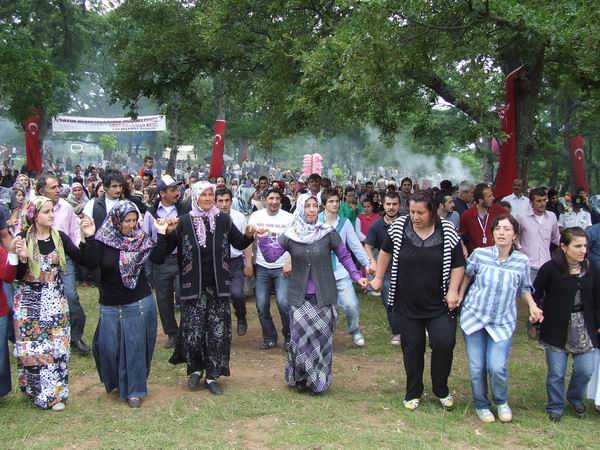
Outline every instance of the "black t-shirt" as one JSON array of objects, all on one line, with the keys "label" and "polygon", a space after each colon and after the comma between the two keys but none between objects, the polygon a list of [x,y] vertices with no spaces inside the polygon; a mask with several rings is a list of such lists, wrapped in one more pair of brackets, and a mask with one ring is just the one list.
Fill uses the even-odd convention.
[{"label": "black t-shirt", "polygon": [[[382,218],[372,224],[369,230],[366,238],[365,243],[376,249],[382,249],[382,246],[385,240],[388,235],[388,230],[391,224],[389,224]],[[386,274],[391,273],[391,268],[392,264],[390,262],[386,270]]]},{"label": "black t-shirt", "polygon": [[[407,221],[398,258],[398,269],[394,303],[394,308],[405,317],[418,319],[433,318],[448,312],[447,304],[443,301],[442,284],[443,262],[443,239],[441,227],[436,228],[433,234],[424,240],[417,236],[410,221]],[[451,259],[451,268],[461,267],[466,265],[460,244],[452,250]],[[393,242],[387,234],[381,249],[391,254],[393,250]],[[389,267],[393,266],[390,262]]]},{"label": "black t-shirt", "polygon": [[[130,289],[123,284],[119,266],[119,261],[120,251],[96,240],[92,237],[87,237],[85,243],[85,255],[84,257],[86,266],[91,269],[98,267],[100,268],[100,284],[99,288],[100,294],[99,303],[106,306],[115,306],[129,304],[151,295],[151,288],[147,280],[145,270],[143,267],[140,271],[137,283],[135,289]],[[166,255],[167,240],[164,235],[158,234],[157,239],[157,243],[150,255],[150,260],[158,264],[163,262]]]},{"label": "black t-shirt", "polygon": [[[57,230],[62,241],[63,247],[66,255],[78,264],[82,263],[80,250],[63,231]],[[41,255],[47,255],[56,249],[52,238],[47,240],[38,240],[38,247]],[[19,261],[17,268],[16,278],[21,279],[25,275],[28,265]],[[26,232],[22,232],[17,235],[25,239],[27,234]]]}]

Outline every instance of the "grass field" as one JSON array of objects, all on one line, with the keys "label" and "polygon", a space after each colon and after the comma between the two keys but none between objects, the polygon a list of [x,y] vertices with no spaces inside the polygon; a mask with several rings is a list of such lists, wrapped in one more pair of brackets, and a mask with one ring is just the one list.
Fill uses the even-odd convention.
[{"label": "grass field", "polygon": [[[149,396],[140,409],[132,410],[114,394],[106,394],[98,379],[93,358],[72,355],[70,369],[70,395],[65,411],[58,413],[36,409],[18,390],[15,379],[12,393],[0,400],[0,448],[9,448],[299,448],[598,448],[600,417],[588,401],[590,412],[587,418],[577,419],[569,409],[560,424],[550,424],[545,413],[545,364],[543,351],[525,337],[524,324],[520,322],[511,353],[510,403],[515,418],[511,424],[498,423],[483,425],[475,416],[471,400],[463,340],[458,337],[450,386],[458,402],[453,412],[444,412],[430,390],[430,381],[425,379],[426,393],[418,411],[408,412],[402,405],[405,380],[400,349],[390,346],[385,314],[378,298],[362,297],[362,327],[368,344],[362,349],[353,347],[341,315],[336,337],[334,361],[334,385],[326,395],[317,398],[293,392],[285,388],[282,375],[286,357],[280,347],[267,352],[258,350],[260,329],[252,299],[248,300],[249,330],[246,336],[233,338],[231,365],[232,377],[223,379],[225,395],[216,397],[203,390],[191,392],[186,388],[185,367],[168,365],[169,351],[163,349],[164,335],[159,335],[150,378]],[[90,344],[97,319],[96,290],[85,288],[80,290],[87,316],[86,339]]]}]

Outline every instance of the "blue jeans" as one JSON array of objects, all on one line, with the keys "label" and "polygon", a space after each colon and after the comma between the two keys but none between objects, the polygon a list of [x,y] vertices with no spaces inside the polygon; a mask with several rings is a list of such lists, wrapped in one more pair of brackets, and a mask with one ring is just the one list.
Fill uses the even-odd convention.
[{"label": "blue jeans", "polygon": [[353,335],[360,332],[359,318],[360,314],[360,305],[351,280],[349,276],[336,280],[337,292],[337,303],[342,309],[346,317],[347,323],[347,332]]},{"label": "blue jeans", "polygon": [[[562,415],[564,411],[564,396],[565,378],[569,353],[557,351],[553,351],[546,349],[546,360],[548,368],[546,383],[548,402],[546,406],[546,412],[555,414]],[[594,350],[580,354],[573,354],[573,370],[569,384],[566,397],[569,402],[575,405],[582,405],[584,400],[588,383],[592,376],[596,359]]]},{"label": "blue jeans", "polygon": [[476,409],[483,409],[491,407],[488,398],[488,376],[492,393],[493,402],[497,405],[505,404],[508,399],[508,358],[512,341],[512,337],[496,343],[484,328],[469,335],[463,333],[465,342],[474,404]]},{"label": "blue jeans", "polygon": [[81,305],[76,285],[77,275],[77,269],[72,259],[67,256],[66,259],[66,268],[62,278],[64,286],[65,294],[68,303],[71,329],[71,341],[75,342],[81,339],[83,334],[86,321],[86,317],[83,309]]},{"label": "blue jeans", "polygon": [[270,311],[270,296],[271,290],[274,284],[275,290],[277,307],[278,307],[283,327],[282,331],[285,341],[289,341],[290,335],[290,311],[287,299],[288,280],[284,277],[282,268],[270,269],[257,265],[255,274],[256,284],[255,291],[256,305],[262,330],[263,339],[268,341],[277,342],[277,332]]},{"label": "blue jeans", "polygon": [[7,395],[11,390],[11,381],[10,360],[8,342],[8,334],[9,316],[8,315],[0,317],[0,397]]}]

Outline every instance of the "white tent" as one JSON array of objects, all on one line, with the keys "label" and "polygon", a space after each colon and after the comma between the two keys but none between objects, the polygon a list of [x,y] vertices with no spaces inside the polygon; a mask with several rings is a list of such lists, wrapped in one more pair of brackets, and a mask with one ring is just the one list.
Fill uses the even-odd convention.
[{"label": "white tent", "polygon": [[[177,161],[186,161],[190,160],[192,161],[196,161],[196,155],[195,150],[193,145],[179,145],[177,148]],[[171,149],[169,147],[165,147],[163,157],[168,160],[170,156]]]}]

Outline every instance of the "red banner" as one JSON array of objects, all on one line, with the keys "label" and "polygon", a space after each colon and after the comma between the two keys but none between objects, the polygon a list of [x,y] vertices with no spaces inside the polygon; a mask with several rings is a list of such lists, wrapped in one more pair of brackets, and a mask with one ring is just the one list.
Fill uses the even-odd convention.
[{"label": "red banner", "polygon": [[215,124],[212,154],[212,156],[209,174],[209,178],[215,178],[222,175],[223,169],[224,140],[224,134],[226,126],[226,120],[217,119]]},{"label": "red banner", "polygon": [[522,66],[507,75],[505,87],[505,105],[499,112],[502,122],[502,131],[507,137],[507,141],[501,146],[498,171],[496,175],[494,189],[494,195],[496,199],[500,199],[512,193],[512,182],[517,176],[517,151],[516,120],[516,104],[514,83],[519,76]]},{"label": "red banner", "polygon": [[34,170],[41,174],[42,168],[42,159],[40,141],[41,124],[42,118],[39,113],[35,113],[25,120],[25,132],[26,158],[27,170],[32,171]]},{"label": "red banner", "polygon": [[581,187],[587,192],[589,192],[589,187],[585,171],[584,162],[585,162],[584,143],[583,136],[579,135],[570,138],[570,148],[574,179],[575,187],[578,191]]}]

